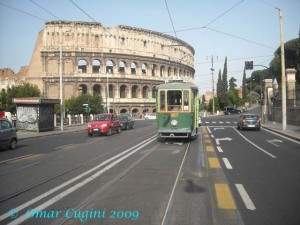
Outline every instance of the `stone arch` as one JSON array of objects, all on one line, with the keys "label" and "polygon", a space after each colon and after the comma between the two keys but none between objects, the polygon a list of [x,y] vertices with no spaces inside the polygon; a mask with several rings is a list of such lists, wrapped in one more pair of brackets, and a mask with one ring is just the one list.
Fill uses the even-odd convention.
[{"label": "stone arch", "polygon": [[107,60],[106,63],[106,73],[113,74],[114,73],[113,69],[114,65],[114,62],[111,60]]},{"label": "stone arch", "polygon": [[88,90],[87,85],[83,84],[80,84],[78,87],[79,96],[81,94],[87,94],[88,92]]},{"label": "stone arch", "polygon": [[177,72],[178,71],[176,67],[174,69],[174,74],[172,75],[177,76],[178,75]]},{"label": "stone arch", "polygon": [[133,115],[134,115],[139,113],[139,109],[137,108],[133,108],[131,112]]},{"label": "stone arch", "polygon": [[131,74],[136,74],[137,72],[137,63],[136,62],[132,62],[131,65]]},{"label": "stone arch", "polygon": [[156,98],[156,91],[155,90],[156,86],[153,86],[152,91],[152,98],[156,99],[154,98]]},{"label": "stone arch", "polygon": [[129,111],[125,108],[122,108],[121,110],[120,108],[120,113],[123,113],[125,114]]},{"label": "stone arch", "polygon": [[96,59],[94,59],[92,63],[92,72],[95,73],[100,73],[101,71],[100,72],[101,65],[100,60]]},{"label": "stone arch", "polygon": [[48,66],[47,70],[48,69],[47,73],[52,74],[57,74],[59,72],[58,68],[59,70],[59,65],[57,60],[49,60],[48,62]]},{"label": "stone arch", "polygon": [[120,93],[119,91],[120,95],[120,98],[126,98],[127,96],[127,85],[124,84],[120,86]]},{"label": "stone arch", "polygon": [[165,66],[162,65],[160,68],[160,75],[161,77],[165,77],[165,73],[166,71]]},{"label": "stone arch", "polygon": [[142,74],[145,75],[147,74],[147,70],[148,66],[146,63],[143,63],[141,69],[142,67]]},{"label": "stone arch", "polygon": [[78,73],[87,73],[87,61],[84,59],[80,59],[78,62],[77,66],[78,70]]},{"label": "stone arch", "polygon": [[167,70],[167,75],[168,77],[172,76],[171,72],[172,70],[171,66],[170,68],[169,66]]},{"label": "stone arch", "polygon": [[139,98],[139,89],[138,85],[133,85],[132,88],[131,92],[132,94],[132,98]]},{"label": "stone arch", "polygon": [[148,98],[148,93],[149,87],[147,86],[143,86],[142,93],[142,97],[144,98]]},{"label": "stone arch", "polygon": [[119,65],[118,69],[118,72],[121,74],[125,74],[126,62],[124,61],[120,61],[118,67]]},{"label": "stone arch", "polygon": [[115,95],[114,86],[113,84],[109,84],[109,92],[108,90],[109,94],[109,98],[114,98]]},{"label": "stone arch", "polygon": [[157,66],[156,64],[152,64],[151,73],[152,76],[156,76]]},{"label": "stone arch", "polygon": [[102,88],[100,84],[95,84],[93,87],[93,95],[100,95],[101,97],[102,89]]}]

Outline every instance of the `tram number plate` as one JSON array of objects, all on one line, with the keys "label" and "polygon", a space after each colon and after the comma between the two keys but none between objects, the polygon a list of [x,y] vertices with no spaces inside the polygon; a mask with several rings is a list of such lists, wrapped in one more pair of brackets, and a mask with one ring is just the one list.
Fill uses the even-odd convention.
[{"label": "tram number plate", "polygon": [[171,113],[171,117],[178,117],[178,113]]}]

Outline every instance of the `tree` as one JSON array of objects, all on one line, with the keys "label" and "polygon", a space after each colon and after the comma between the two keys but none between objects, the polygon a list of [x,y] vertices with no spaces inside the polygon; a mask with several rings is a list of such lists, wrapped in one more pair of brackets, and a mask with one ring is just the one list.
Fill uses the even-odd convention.
[{"label": "tree", "polygon": [[246,71],[244,67],[243,77],[242,84],[242,98],[245,100],[247,96],[247,92],[246,81]]},{"label": "tree", "polygon": [[[300,86],[300,38],[296,38],[286,42],[284,45],[285,59],[285,68],[294,68],[297,70],[296,75],[296,86]],[[274,55],[275,55],[273,59],[270,64],[270,70],[274,77],[275,78],[277,79],[279,85],[280,83],[281,85],[281,59],[280,54],[281,56],[281,51],[280,47],[275,51]]]},{"label": "tree", "polygon": [[227,90],[228,92],[227,74],[227,56],[225,59],[224,67],[222,77],[221,83],[220,81],[219,86],[219,91],[218,95],[220,107],[223,108],[228,104],[228,95]]},{"label": "tree", "polygon": [[234,83],[237,81],[234,77],[230,77],[232,78],[229,80],[229,90],[235,90],[235,89],[237,85]]},{"label": "tree", "polygon": [[96,114],[100,113],[104,111],[104,108],[102,104],[102,98],[98,95],[93,95],[83,94],[77,97],[73,97],[65,101],[65,103],[66,113],[71,114],[85,114],[83,104],[88,104],[89,112],[91,114]]},{"label": "tree", "polygon": [[29,83],[22,83],[21,85],[17,86],[12,85],[12,86],[7,88],[7,91],[3,90],[1,92],[0,103],[2,110],[8,111],[14,113],[15,113],[16,109],[16,105],[14,104],[13,103],[13,98],[35,97],[41,97],[41,93],[37,86]]}]

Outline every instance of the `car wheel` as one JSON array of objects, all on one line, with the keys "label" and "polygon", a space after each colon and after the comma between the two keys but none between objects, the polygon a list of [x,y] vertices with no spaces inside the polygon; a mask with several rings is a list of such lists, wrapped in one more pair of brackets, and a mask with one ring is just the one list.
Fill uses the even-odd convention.
[{"label": "car wheel", "polygon": [[243,127],[241,125],[240,128],[241,132],[243,129]]},{"label": "car wheel", "polygon": [[107,134],[107,136],[111,136],[112,134],[112,129],[110,127]]},{"label": "car wheel", "polygon": [[132,129],[134,129],[134,123],[132,126]]},{"label": "car wheel", "polygon": [[11,150],[15,150],[17,146],[17,140],[14,138],[13,138],[10,143],[9,148]]},{"label": "car wheel", "polygon": [[94,134],[89,133],[88,132],[88,136],[90,137]]},{"label": "car wheel", "polygon": [[121,133],[121,127],[119,125],[117,132],[118,134]]},{"label": "car wheel", "polygon": [[125,129],[128,130],[129,129],[129,125],[127,124]]}]

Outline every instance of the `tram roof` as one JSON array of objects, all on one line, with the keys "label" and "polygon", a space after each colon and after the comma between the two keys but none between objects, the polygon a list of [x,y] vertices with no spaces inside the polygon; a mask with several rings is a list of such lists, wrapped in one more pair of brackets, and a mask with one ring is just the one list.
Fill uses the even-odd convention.
[{"label": "tram roof", "polygon": [[198,87],[195,85],[190,83],[176,82],[172,83],[174,82],[170,83],[163,84],[156,86],[156,89],[188,89],[197,90],[198,92]]}]

